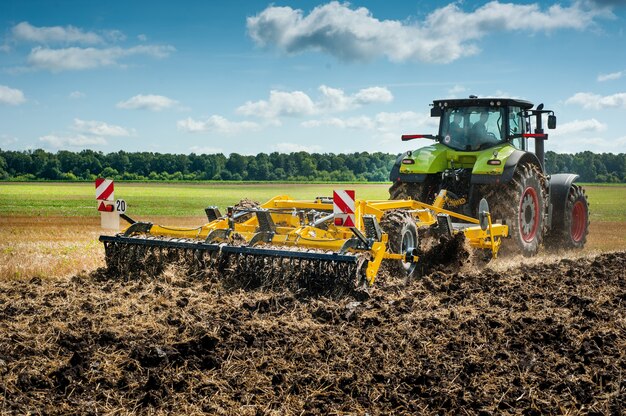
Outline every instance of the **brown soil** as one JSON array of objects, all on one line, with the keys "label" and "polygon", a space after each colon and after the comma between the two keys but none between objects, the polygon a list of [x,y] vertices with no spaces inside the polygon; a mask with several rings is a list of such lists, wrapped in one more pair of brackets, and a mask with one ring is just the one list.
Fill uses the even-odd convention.
[{"label": "brown soil", "polygon": [[172,268],[158,279],[122,281],[105,278],[102,272],[68,278],[1,281],[0,293],[0,412],[22,414],[166,413],[253,414],[569,414],[623,414],[626,406],[626,251],[585,258],[533,264],[504,271],[488,270],[473,274],[446,274],[439,272],[404,286],[387,279],[365,299],[300,298],[289,292],[225,290],[214,283],[186,278]]}]

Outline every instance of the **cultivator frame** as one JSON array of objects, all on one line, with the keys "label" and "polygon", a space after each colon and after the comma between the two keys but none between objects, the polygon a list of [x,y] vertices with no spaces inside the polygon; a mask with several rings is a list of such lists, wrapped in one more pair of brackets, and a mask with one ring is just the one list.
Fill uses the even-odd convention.
[{"label": "cultivator frame", "polygon": [[197,228],[182,228],[156,225],[148,222],[135,222],[126,217],[132,224],[121,233],[114,236],[101,236],[99,240],[104,243],[108,268],[119,269],[120,262],[131,262],[143,256],[161,254],[153,259],[144,258],[147,268],[160,269],[163,252],[180,252],[199,267],[212,267],[220,271],[236,267],[245,272],[246,264],[255,262],[256,268],[267,268],[270,275],[276,262],[283,268],[309,267],[312,271],[305,276],[306,284],[331,284],[334,279],[344,279],[356,285],[363,281],[369,286],[373,285],[383,261],[399,261],[405,263],[419,263],[421,252],[419,247],[402,247],[403,252],[392,252],[389,247],[389,235],[381,229],[380,222],[386,211],[399,210],[412,218],[418,230],[428,228],[440,235],[453,236],[462,232],[472,248],[490,251],[493,258],[497,256],[501,241],[509,233],[506,225],[492,223],[487,207],[482,211],[478,219],[462,215],[442,208],[447,192],[442,189],[432,205],[413,200],[355,200],[355,227],[345,227],[334,221],[332,198],[319,197],[314,200],[294,200],[286,195],[277,196],[256,208],[228,207],[227,215],[222,215],[216,207],[208,207],[206,211],[209,222]]}]

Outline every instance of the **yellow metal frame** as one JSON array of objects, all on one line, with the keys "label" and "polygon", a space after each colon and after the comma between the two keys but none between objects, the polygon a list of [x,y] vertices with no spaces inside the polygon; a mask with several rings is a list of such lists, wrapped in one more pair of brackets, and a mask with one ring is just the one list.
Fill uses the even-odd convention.
[{"label": "yellow metal frame", "polygon": [[[301,224],[301,220],[297,213],[303,210],[314,210],[331,214],[333,210],[333,203],[320,200],[294,200],[286,195],[279,195],[259,207],[269,210],[277,230],[271,237],[270,245],[339,252],[347,241],[356,236],[351,228],[336,225],[331,221],[326,229]],[[437,222],[437,214],[446,214],[453,218],[473,225],[453,232],[463,232],[471,247],[491,251],[492,257],[496,259],[502,237],[508,236],[508,226],[500,224],[493,224],[488,214],[488,226],[485,231],[480,227],[478,219],[453,212],[443,208],[447,192],[443,189],[431,205],[413,200],[355,200],[355,228],[364,234],[363,215],[374,215],[379,222],[386,211],[397,209],[405,210],[413,217],[418,228],[431,226]],[[248,219],[242,222],[234,222],[228,217],[218,219],[195,228],[185,228],[153,225],[148,233],[152,235],[203,240],[214,230],[229,230],[232,226],[232,231],[250,242],[260,228],[255,214]],[[403,253],[393,253],[388,251],[388,235],[383,233],[381,240],[373,242],[368,250],[352,249],[347,250],[354,253],[365,252],[370,254],[365,273],[368,284],[372,285],[383,260],[389,260],[418,262],[419,258]]]}]

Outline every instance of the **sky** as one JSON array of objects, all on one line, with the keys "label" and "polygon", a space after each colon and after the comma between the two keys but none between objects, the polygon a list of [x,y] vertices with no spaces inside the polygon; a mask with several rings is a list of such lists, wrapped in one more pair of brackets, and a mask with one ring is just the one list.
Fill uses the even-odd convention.
[{"label": "sky", "polygon": [[491,1],[355,1],[349,2],[231,0],[227,1],[91,1],[3,0],[0,4],[0,150],[49,150],[146,151],[166,153],[234,153],[247,154],[305,151],[323,153],[374,152],[397,153],[427,145],[429,141],[400,142],[401,134],[437,133],[437,120],[429,116],[433,99],[499,96],[525,99],[555,111],[559,123],[546,142],[546,149],[566,154],[584,151],[626,153],[626,0],[592,0],[519,2]]}]

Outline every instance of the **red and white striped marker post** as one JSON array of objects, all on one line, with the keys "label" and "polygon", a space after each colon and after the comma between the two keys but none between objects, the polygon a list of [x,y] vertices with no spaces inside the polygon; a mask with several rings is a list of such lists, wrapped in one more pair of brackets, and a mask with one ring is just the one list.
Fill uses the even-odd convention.
[{"label": "red and white striped marker post", "polygon": [[355,190],[335,190],[333,193],[333,203],[334,223],[336,226],[355,227]]},{"label": "red and white striped marker post", "polygon": [[105,229],[119,230],[119,213],[115,210],[114,189],[114,184],[113,180],[102,178],[97,178],[95,182],[97,206],[97,210],[101,212],[101,227]]}]

